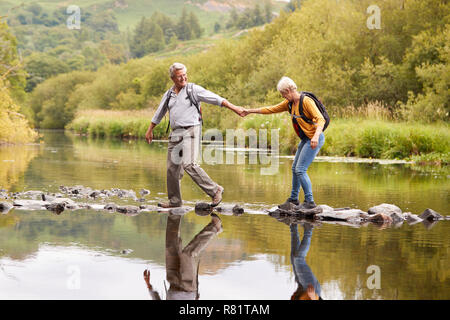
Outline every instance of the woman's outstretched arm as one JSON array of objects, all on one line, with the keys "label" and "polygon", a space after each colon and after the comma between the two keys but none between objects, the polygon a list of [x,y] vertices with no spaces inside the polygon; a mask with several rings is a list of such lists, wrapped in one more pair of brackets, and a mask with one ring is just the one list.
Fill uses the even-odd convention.
[{"label": "woman's outstretched arm", "polygon": [[289,102],[286,100],[282,102],[281,103],[274,106],[263,107],[254,109],[244,109],[243,116],[245,116],[249,114],[270,114],[283,112],[289,110],[288,105]]}]

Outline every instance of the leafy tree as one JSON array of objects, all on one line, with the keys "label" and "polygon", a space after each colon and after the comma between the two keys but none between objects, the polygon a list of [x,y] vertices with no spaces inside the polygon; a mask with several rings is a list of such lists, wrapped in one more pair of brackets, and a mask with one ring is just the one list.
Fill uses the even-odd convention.
[{"label": "leafy tree", "polygon": [[170,39],[175,35],[176,36],[175,28],[175,24],[171,18],[157,11],[153,13],[150,19],[160,26],[163,31],[166,44],[170,43]]},{"label": "leafy tree", "polygon": [[72,92],[76,89],[78,85],[91,82],[93,80],[92,75],[88,72],[80,71],[76,71],[71,73],[63,74],[58,75],[38,85],[31,94],[30,100],[30,104],[35,114],[36,125],[41,128],[64,128],[65,125],[72,120],[75,114],[76,110],[73,106],[67,104],[71,96]]},{"label": "leafy tree", "polygon": [[94,71],[98,69],[102,66],[106,64],[108,61],[107,59],[96,46],[87,46],[83,48],[81,52],[85,59],[84,70],[89,70]]},{"label": "leafy tree", "polygon": [[61,73],[66,73],[70,71],[70,67],[66,63],[55,57],[45,53],[36,52],[29,56],[25,60],[25,69],[28,73],[26,89],[27,93],[31,91],[40,83],[51,77]]},{"label": "leafy tree", "polygon": [[16,40],[14,36],[10,34],[9,29],[6,23],[2,22],[0,17],[0,61],[2,62],[0,65],[0,142],[16,143],[17,142],[21,143],[31,141],[36,138],[36,134],[30,128],[28,122],[20,112],[21,108],[15,103],[11,90],[15,91],[14,96],[19,96],[23,89],[24,79],[21,70],[22,66],[17,56],[16,44]]},{"label": "leafy tree", "polygon": [[151,19],[146,19],[144,16],[136,27],[132,41],[130,44],[130,49],[135,57],[142,57],[147,54],[153,52],[159,51],[165,47],[165,40],[164,33],[161,27]]},{"label": "leafy tree", "polygon": [[30,127],[28,122],[23,115],[19,113],[20,107],[15,104],[4,81],[0,78],[0,143],[23,143],[30,142],[37,138],[37,134]]},{"label": "leafy tree", "polygon": [[39,16],[42,12],[42,6],[35,2],[31,4],[26,7],[26,10],[30,12],[35,16]]},{"label": "leafy tree", "polygon": [[265,20],[262,14],[262,12],[259,4],[256,4],[253,10],[252,15],[252,25],[255,26],[263,25],[265,22]]},{"label": "leafy tree", "polygon": [[300,9],[302,0],[290,0],[288,4],[286,6],[286,10],[290,12],[292,12],[298,9]]},{"label": "leafy tree", "polygon": [[228,21],[225,28],[230,29],[236,26],[238,21],[239,17],[237,10],[234,8],[233,8],[230,13],[230,16]]},{"label": "leafy tree", "polygon": [[108,59],[110,63],[117,64],[119,64],[126,61],[127,59],[125,52],[125,49],[122,44],[114,44],[109,40],[104,40],[100,42],[99,47],[100,52]]},{"label": "leafy tree", "polygon": [[273,6],[270,0],[266,0],[264,4],[264,9],[265,23],[269,23],[272,21],[273,17]]},{"label": "leafy tree", "polygon": [[221,28],[221,24],[218,22],[217,21],[214,25],[214,32],[216,33],[220,32]]},{"label": "leafy tree", "polygon": [[1,21],[0,17],[0,74],[4,80],[4,84],[8,86],[12,95],[17,98],[23,98],[23,90],[25,86],[25,73],[22,69],[23,65],[17,51],[17,39],[11,32],[6,22]]},{"label": "leafy tree", "polygon": [[190,25],[190,21],[186,8],[183,8],[182,14],[176,26],[176,32],[178,39],[183,41],[185,40],[189,40],[193,38],[193,31]]},{"label": "leafy tree", "polygon": [[198,17],[192,12],[190,12],[189,17],[189,24],[194,38],[200,38],[202,35],[204,31],[204,30],[205,29],[201,28]]}]

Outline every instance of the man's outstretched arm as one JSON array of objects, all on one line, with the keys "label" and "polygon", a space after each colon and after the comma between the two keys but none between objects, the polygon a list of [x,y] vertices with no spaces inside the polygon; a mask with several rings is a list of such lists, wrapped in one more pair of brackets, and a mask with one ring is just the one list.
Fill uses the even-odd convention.
[{"label": "man's outstretched arm", "polygon": [[226,100],[224,100],[223,99],[222,106],[227,108],[233,111],[240,116],[243,117],[244,115],[243,113],[245,109],[239,106],[235,106],[235,105]]}]

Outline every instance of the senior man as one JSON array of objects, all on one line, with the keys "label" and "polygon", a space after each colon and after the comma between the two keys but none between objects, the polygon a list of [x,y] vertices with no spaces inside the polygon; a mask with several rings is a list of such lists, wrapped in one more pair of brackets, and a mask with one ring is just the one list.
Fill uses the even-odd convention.
[{"label": "senior man", "polygon": [[165,114],[169,112],[170,127],[172,131],[169,137],[167,164],[167,179],[168,203],[159,203],[159,207],[169,208],[182,206],[182,201],[180,183],[184,170],[202,190],[212,198],[211,206],[217,206],[221,201],[224,188],[213,181],[201,167],[196,162],[199,152],[201,137],[201,131],[202,117],[199,102],[203,102],[228,108],[241,116],[244,109],[234,105],[218,95],[205,89],[199,85],[188,83],[187,78],[187,69],[182,63],[175,63],[169,68],[169,73],[174,85],[165,93],[146,133],[146,139],[149,144],[153,141],[153,130],[161,121]]}]

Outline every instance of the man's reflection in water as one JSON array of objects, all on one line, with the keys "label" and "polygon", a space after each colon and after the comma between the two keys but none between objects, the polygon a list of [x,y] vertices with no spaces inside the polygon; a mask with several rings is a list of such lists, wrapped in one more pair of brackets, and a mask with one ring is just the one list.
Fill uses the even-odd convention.
[{"label": "man's reflection in water", "polygon": [[[180,226],[183,215],[169,213],[167,221],[166,234],[166,248],[165,252],[166,258],[166,265],[167,281],[171,284],[166,295],[166,300],[199,300],[198,279],[198,270],[201,254],[215,236],[223,231],[221,220],[216,214],[211,213],[211,222],[208,224],[182,249],[182,240],[180,236]],[[158,292],[154,290],[150,283],[150,270],[144,270],[144,278],[151,296],[155,300],[161,300]]]},{"label": "man's reflection in water", "polygon": [[303,239],[300,241],[298,229],[298,224],[290,224],[291,240],[291,261],[295,275],[295,277],[298,287],[291,297],[291,300],[314,300],[323,299],[320,297],[321,291],[321,286],[308,265],[305,259],[309,249],[313,230],[313,224],[306,222],[302,225],[304,229]]}]

